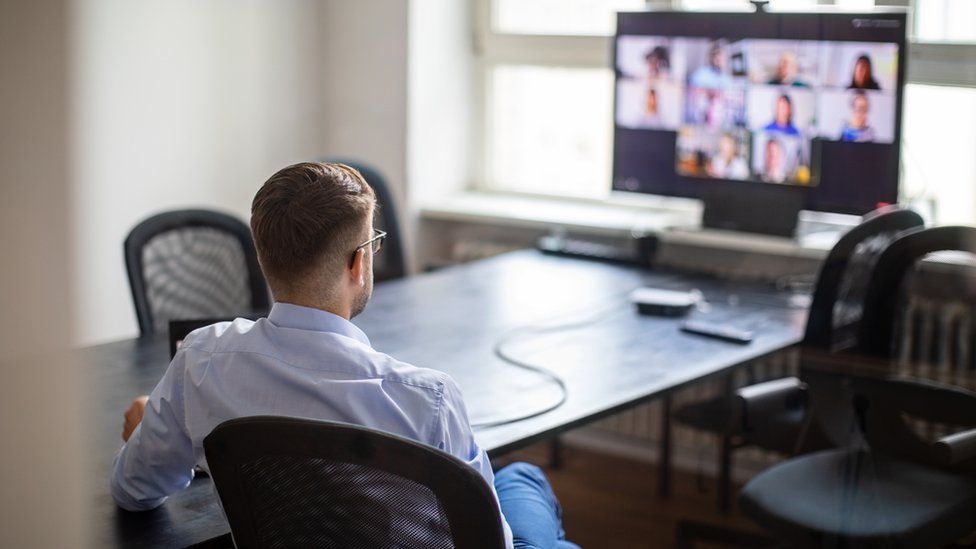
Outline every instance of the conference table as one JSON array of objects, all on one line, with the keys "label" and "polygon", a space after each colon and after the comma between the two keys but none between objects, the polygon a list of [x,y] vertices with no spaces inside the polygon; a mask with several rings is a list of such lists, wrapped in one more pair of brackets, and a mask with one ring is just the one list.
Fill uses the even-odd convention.
[{"label": "conference table", "polygon": [[[411,364],[446,371],[460,384],[472,424],[505,424],[475,428],[476,439],[493,458],[711,377],[729,373],[734,368],[800,342],[807,312],[790,295],[767,284],[732,282],[706,277],[546,255],[527,249],[378,285],[366,310],[353,321],[366,332],[374,348]],[[209,478],[201,476],[154,511],[133,513],[118,509],[111,498],[108,481],[112,458],[121,444],[122,413],[135,395],[149,393],[165,371],[169,358],[168,340],[161,336],[119,341],[79,350],[86,395],[92,395],[86,417],[91,459],[87,465],[92,493],[89,508],[92,547],[228,547],[228,528]],[[701,291],[705,301],[689,315],[754,331],[753,342],[742,345],[680,331],[681,318],[640,315],[627,297],[630,291],[643,286],[667,289]],[[544,368],[558,375],[566,384],[565,402],[553,410],[535,415],[559,401],[563,394],[552,379],[502,360],[497,351],[522,363]],[[504,421],[534,415],[508,424]]]}]

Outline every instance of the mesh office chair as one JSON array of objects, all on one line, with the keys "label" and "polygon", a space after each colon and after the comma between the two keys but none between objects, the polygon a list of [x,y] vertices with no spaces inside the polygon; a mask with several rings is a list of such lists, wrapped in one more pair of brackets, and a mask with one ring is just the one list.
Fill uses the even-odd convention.
[{"label": "mesh office chair", "polygon": [[[833,359],[848,363],[828,370],[805,361],[801,374],[808,387],[824,433],[840,447],[791,459],[758,475],[744,487],[740,499],[741,509],[756,522],[783,539],[802,546],[853,548],[862,547],[933,547],[947,544],[976,530],[976,393],[946,383],[896,376],[894,363],[897,319],[907,273],[918,261],[931,252],[949,250],[976,252],[976,228],[942,227],[908,233],[889,245],[875,263],[866,292],[856,351]],[[946,426],[950,433],[929,441],[917,427],[920,422]]]},{"label": "mesh office chair", "polygon": [[270,308],[269,293],[258,263],[250,231],[247,225],[230,215],[208,210],[178,210],[157,214],[139,223],[128,235],[124,244],[125,260],[141,336],[166,332],[169,321],[233,316],[238,314],[263,313]]},{"label": "mesh office chair", "polygon": [[377,207],[374,217],[374,227],[387,232],[387,236],[381,253],[375,256],[373,267],[375,282],[381,282],[401,278],[406,275],[406,266],[401,229],[392,193],[386,180],[381,173],[369,165],[352,159],[336,157],[326,157],[318,160],[322,162],[346,164],[360,172],[373,189],[376,195]]},{"label": "mesh office chair", "polygon": [[238,549],[308,547],[354,549],[390,547],[437,549],[441,548],[502,549],[504,544],[501,515],[490,487],[474,469],[450,455],[414,441],[362,427],[325,421],[266,416],[235,419],[221,424],[203,441],[209,468]]},{"label": "mesh office chair", "polygon": [[[725,511],[730,507],[732,454],[738,449],[753,446],[789,455],[825,447],[827,442],[809,418],[806,393],[802,382],[793,376],[754,384],[734,392],[690,404],[675,411],[672,417],[680,423],[696,429],[714,433],[721,437],[717,502],[719,509]],[[803,347],[837,351],[854,345],[860,320],[865,287],[874,262],[897,234],[923,226],[923,219],[914,211],[893,207],[886,207],[867,214],[861,224],[848,231],[831,250],[820,269],[809,312],[803,343]]]}]

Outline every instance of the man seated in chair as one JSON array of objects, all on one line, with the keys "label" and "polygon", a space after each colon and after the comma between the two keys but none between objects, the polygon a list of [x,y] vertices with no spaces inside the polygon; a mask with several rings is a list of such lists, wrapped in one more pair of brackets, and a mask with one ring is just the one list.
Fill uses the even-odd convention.
[{"label": "man seated in chair", "polygon": [[168,496],[189,486],[196,464],[207,470],[202,440],[220,423],[240,416],[275,415],[322,419],[358,424],[420,441],[456,456],[478,471],[495,490],[501,508],[507,547],[576,547],[563,539],[560,507],[543,473],[533,466],[517,462],[493,474],[486,452],[475,442],[459,387],[447,374],[406,364],[372,349],[367,335],[349,321],[366,307],[373,285],[372,256],[380,249],[384,234],[373,230],[374,192],[358,172],[341,164],[303,163],[281,169],[260,188],[252,204],[251,227],[260,263],[276,302],[267,318],[256,322],[240,319],[203,328],[189,335],[151,395],[136,398],[125,414],[122,447],[114,461],[111,479],[112,494],[119,507],[133,511],[154,509]]}]

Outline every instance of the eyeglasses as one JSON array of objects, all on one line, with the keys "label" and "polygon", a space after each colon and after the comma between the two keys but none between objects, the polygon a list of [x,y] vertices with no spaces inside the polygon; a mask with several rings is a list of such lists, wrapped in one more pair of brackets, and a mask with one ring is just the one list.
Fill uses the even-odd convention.
[{"label": "eyeglasses", "polygon": [[368,245],[372,245],[372,253],[376,254],[382,249],[382,245],[388,233],[374,228],[373,231],[374,233],[373,237],[356,247],[354,252]]},{"label": "eyeglasses", "polygon": [[353,254],[350,258],[349,265],[351,268],[355,260],[355,255],[358,250],[366,246],[371,246],[371,250],[374,255],[382,249],[382,245],[388,233],[374,228],[373,231],[373,237],[359,245],[355,249]]}]

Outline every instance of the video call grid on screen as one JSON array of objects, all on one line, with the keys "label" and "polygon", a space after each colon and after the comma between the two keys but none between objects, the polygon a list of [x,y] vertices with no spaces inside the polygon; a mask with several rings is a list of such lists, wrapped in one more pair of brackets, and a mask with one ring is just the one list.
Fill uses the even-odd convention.
[{"label": "video call grid on screen", "polygon": [[615,49],[615,108],[614,189],[678,196],[700,197],[710,185],[723,183],[791,185],[807,193],[806,208],[859,214],[896,199],[905,22],[904,14],[780,14],[647,12],[619,14]]}]

